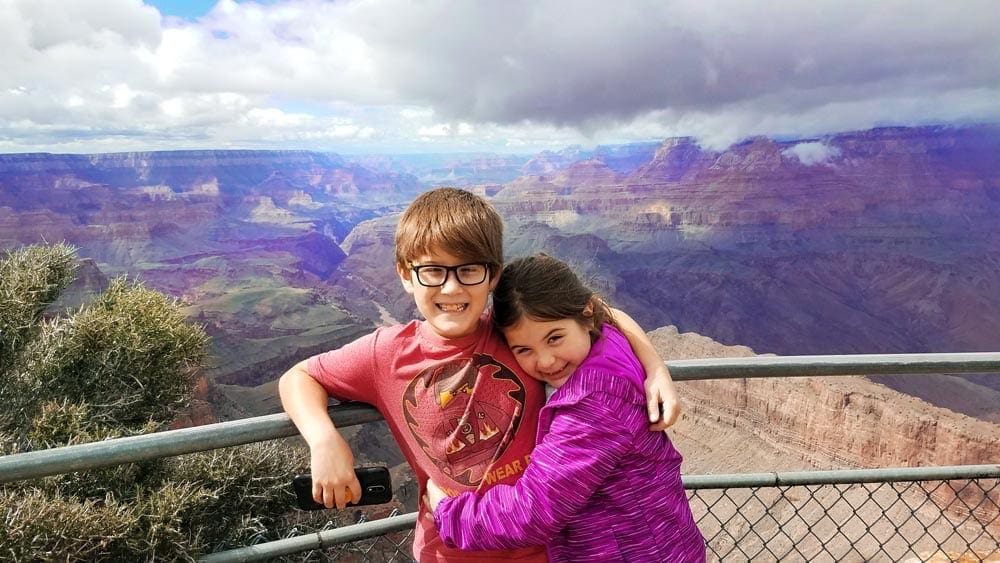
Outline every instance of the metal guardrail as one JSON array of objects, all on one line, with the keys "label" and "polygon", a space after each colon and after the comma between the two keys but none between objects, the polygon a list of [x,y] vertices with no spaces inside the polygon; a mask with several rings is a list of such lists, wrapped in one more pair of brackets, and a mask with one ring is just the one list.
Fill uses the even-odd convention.
[{"label": "metal guardrail", "polygon": [[665,362],[674,381],[743,378],[834,376],[857,375],[901,375],[967,373],[987,373],[1000,372],[1000,353],[987,352],[980,353],[894,354],[786,356],[760,356],[685,360]]},{"label": "metal guardrail", "polygon": [[[698,524],[706,540],[709,561],[1000,561],[1000,464],[917,468],[911,467],[854,470],[681,476]],[[309,550],[325,550],[309,560],[409,561],[412,529],[418,514],[407,514],[211,554],[198,560],[202,563],[231,563],[268,560]]]},{"label": "metal guardrail", "polygon": [[[0,457],[0,484],[76,471],[88,470],[151,459],[155,459],[293,436],[299,434],[287,414],[281,413],[161,432],[11,455]],[[330,417],[338,427],[343,427],[383,420],[382,415],[373,407],[363,404],[346,404],[330,407]]]},{"label": "metal guardrail", "polygon": [[[227,422],[47,450],[23,453],[0,457],[0,484],[15,481],[202,451],[297,435],[297,431],[286,414],[276,414]],[[907,375],[957,373],[987,373],[1000,372],[1000,353],[910,354],[829,356],[762,356],[673,361],[665,362],[675,382],[714,379],[862,375]],[[336,425],[341,427],[382,420],[382,416],[373,407],[359,404],[347,404],[330,408],[330,415]]]},{"label": "metal guardrail", "polygon": [[[744,560],[762,557],[768,560],[899,560],[904,554],[923,559],[915,542],[929,539],[927,548],[950,554],[951,543],[980,557],[980,551],[1000,562],[1000,507],[1000,465],[727,475],[684,476],[685,486],[691,491],[692,505],[705,507],[695,513],[708,541],[710,555],[720,560]],[[0,457],[0,483],[197,452],[297,435],[296,429],[285,413]],[[742,378],[865,375],[902,375],[1000,372],[1000,353],[827,356],[761,356],[666,362],[675,381]],[[388,551],[407,561],[409,538],[416,514],[409,514],[209,555],[203,561],[251,561],[335,545],[346,546],[369,537],[383,543],[392,533],[404,534],[400,540],[389,540]],[[932,532],[933,527],[918,519],[913,533],[906,530],[919,508],[941,504],[930,497],[946,493],[949,488],[971,515],[945,532]],[[383,420],[374,407],[358,404],[331,406],[330,417],[340,427]],[[856,515],[873,502],[872,512],[902,506],[899,525],[882,516],[870,522]],[[920,496],[921,485],[913,491],[894,488],[899,483],[922,483],[941,482],[913,506],[903,497]],[[936,509],[932,522],[948,522],[952,503]],[[361,561],[374,552],[379,561],[386,553],[372,545],[360,549]],[[845,506],[854,507],[840,523],[830,515]],[[973,539],[969,540],[956,530],[971,521]],[[827,527],[832,521],[834,532],[828,537],[822,537],[813,530]],[[781,507],[792,507],[788,518],[775,516]],[[949,484],[962,479],[968,484],[956,490]],[[886,488],[898,500],[883,500]],[[805,516],[817,513],[821,527]],[[977,511],[987,513],[987,521],[981,523]],[[784,528],[805,530],[799,537]],[[966,497],[980,499],[971,508]],[[883,532],[894,540],[883,542]],[[947,535],[944,542],[933,533]],[[766,538],[759,530],[770,529]],[[863,539],[863,547],[852,546]]]},{"label": "metal guardrail", "polygon": [[[269,560],[277,557],[299,553],[306,551],[331,548],[371,538],[377,538],[368,549],[354,548],[368,556],[377,541],[385,542],[381,538],[393,532],[404,532],[402,540],[377,551],[383,556],[386,550],[398,554],[401,561],[410,561],[412,557],[410,549],[412,531],[415,526],[418,515],[413,512],[349,526],[341,527],[303,535],[210,554],[198,559],[199,563],[228,563]],[[341,553],[335,553],[334,558],[340,558]],[[380,556],[379,561],[386,559]]]}]

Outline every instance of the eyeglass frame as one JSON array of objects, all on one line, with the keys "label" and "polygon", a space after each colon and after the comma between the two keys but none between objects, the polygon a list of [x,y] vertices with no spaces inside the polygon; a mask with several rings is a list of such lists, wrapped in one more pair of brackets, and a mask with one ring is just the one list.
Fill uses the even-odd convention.
[{"label": "eyeglass frame", "polygon": [[[416,265],[410,262],[409,269],[414,272],[416,280],[421,286],[431,288],[441,287],[447,284],[447,283],[453,272],[457,282],[463,286],[476,286],[481,284],[486,281],[490,274],[492,268],[492,264],[488,262],[472,262],[460,264],[453,266],[447,266],[436,264],[428,264]],[[474,266],[484,266],[484,275],[482,280],[474,283],[466,283],[461,280],[458,271],[461,267]],[[427,284],[421,279],[420,270],[424,268],[432,268],[441,268],[445,270],[445,276],[443,280],[440,284]]]}]

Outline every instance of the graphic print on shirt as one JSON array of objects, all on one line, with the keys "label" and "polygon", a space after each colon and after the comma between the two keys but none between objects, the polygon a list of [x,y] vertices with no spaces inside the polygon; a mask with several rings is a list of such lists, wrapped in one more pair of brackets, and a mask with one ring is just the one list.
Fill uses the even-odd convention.
[{"label": "graphic print on shirt", "polygon": [[428,367],[419,373],[407,386],[403,395],[403,410],[409,429],[421,448],[443,473],[463,485],[474,487],[480,482],[489,466],[505,452],[521,421],[525,398],[525,387],[511,369],[486,354],[476,354],[471,358],[462,358]]}]

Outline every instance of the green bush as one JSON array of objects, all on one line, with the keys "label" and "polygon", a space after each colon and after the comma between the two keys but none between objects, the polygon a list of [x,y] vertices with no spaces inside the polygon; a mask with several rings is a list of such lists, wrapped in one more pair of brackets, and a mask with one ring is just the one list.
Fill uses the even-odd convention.
[{"label": "green bush", "polygon": [[70,316],[43,323],[38,335],[25,347],[22,371],[17,377],[30,396],[44,395],[56,399],[70,399],[95,406],[91,416],[101,424],[124,428],[140,427],[148,422],[168,423],[188,406],[199,367],[204,360],[207,341],[204,331],[186,321],[177,304],[161,293],[143,288],[140,284],[117,277],[102,295]]},{"label": "green bush", "polygon": [[[107,290],[75,311],[53,311],[49,308],[74,279],[76,250],[63,245],[31,246],[8,252],[0,259],[0,454],[4,455],[148,433],[164,429],[189,406],[209,339],[201,328],[187,322],[177,301],[125,278],[113,279]],[[293,504],[287,477],[300,457],[289,448],[272,442],[123,465],[8,484],[0,492],[0,560],[33,561],[94,561],[191,560],[199,554],[279,537],[274,527]]]},{"label": "green bush", "polygon": [[128,537],[139,525],[140,517],[134,508],[117,502],[114,498],[86,499],[66,498],[54,492],[35,488],[18,490],[4,488],[0,493],[0,512],[4,517],[4,525],[0,527],[0,559],[14,561],[61,561],[128,560]]},{"label": "green bush", "polygon": [[19,352],[30,340],[42,313],[73,280],[76,269],[76,249],[64,244],[49,246],[31,246],[12,251],[8,250],[0,261],[0,383],[4,382],[5,375],[13,369]]}]

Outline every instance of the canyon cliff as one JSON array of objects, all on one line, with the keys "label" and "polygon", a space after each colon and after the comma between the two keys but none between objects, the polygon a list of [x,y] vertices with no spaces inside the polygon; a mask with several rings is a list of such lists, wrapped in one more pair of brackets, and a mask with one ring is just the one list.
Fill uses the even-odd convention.
[{"label": "canyon cliff", "polygon": [[[190,316],[212,333],[215,358],[207,373],[211,381],[251,387],[274,379],[291,363],[313,352],[342,344],[380,324],[413,317],[417,312],[399,284],[392,265],[392,233],[400,210],[420,192],[440,183],[460,184],[487,197],[505,217],[508,257],[544,251],[571,262],[600,291],[646,326],[673,325],[729,345],[746,345],[765,354],[823,354],[1000,351],[1000,236],[995,219],[1000,211],[1000,131],[994,126],[877,129],[796,140],[750,139],[721,151],[706,150],[690,139],[585,150],[578,147],[535,155],[413,155],[348,157],[302,151],[185,151],[91,155],[0,155],[0,242],[4,247],[65,239],[107,276],[128,273],[189,303]],[[986,420],[1000,421],[1000,384],[993,375],[950,378],[879,378],[880,383]]]},{"label": "canyon cliff", "polygon": [[271,379],[298,356],[350,340],[373,326],[374,320],[349,311],[351,306],[336,303],[334,286],[325,282],[347,256],[338,244],[361,221],[397,211],[424,188],[414,177],[405,174],[373,171],[332,154],[300,151],[171,151],[167,152],[84,155],[23,154],[0,156],[0,240],[4,246],[64,241],[79,247],[79,254],[106,276],[129,275],[190,304],[189,313],[213,338],[213,358],[207,369],[211,380],[254,385]]},{"label": "canyon cliff", "polygon": [[[677,382],[684,406],[682,418],[667,433],[684,458],[682,470],[687,475],[754,473],[896,467],[926,467],[971,464],[995,464],[1000,450],[1000,423],[983,421],[937,407],[861,377],[833,376],[808,378],[748,379]],[[804,548],[814,537],[831,538],[841,533],[853,539],[872,535],[891,553],[909,550],[911,535],[894,536],[894,523],[920,521],[920,527],[936,538],[946,538],[957,532],[969,537],[979,537],[984,528],[970,516],[970,511],[1000,533],[1000,492],[986,480],[981,487],[959,481],[940,483],[868,485],[849,494],[846,487],[786,487],[781,495],[769,488],[756,490],[754,499],[739,502],[740,518],[725,521],[734,509],[719,490],[700,490],[692,507],[698,517],[711,505],[712,516],[702,521],[702,532],[722,543],[722,553],[729,549],[728,534],[715,535],[723,526],[736,536],[745,531],[744,517],[761,537],[802,538]],[[670,325],[649,333],[660,354],[668,360],[753,356],[753,350],[744,346],[727,346],[695,333],[680,333]],[[955,561],[958,554],[921,550],[921,561]]]},{"label": "canyon cliff", "polygon": [[[535,155],[344,156],[300,151],[185,151],[96,155],[0,155],[0,247],[65,240],[79,247],[85,274],[69,307],[116,275],[127,274],[185,301],[189,316],[213,337],[212,359],[199,383],[196,406],[181,425],[277,412],[274,380],[289,366],[313,353],[342,345],[379,325],[416,317],[413,299],[403,291],[393,267],[393,234],[399,212],[419,193],[437,184],[461,185],[486,197],[503,215],[508,258],[544,251],[571,262],[589,283],[648,328],[665,360],[765,353],[791,355],[822,354],[1000,351],[1000,232],[995,219],[1000,213],[1000,130],[995,127],[879,129],[795,140],[751,139],[721,151],[706,150],[687,138],[624,147],[572,148]],[[891,466],[995,463],[1000,446],[1000,380],[997,375],[793,378],[678,383],[687,410],[671,434],[685,456],[685,473],[718,473]],[[361,460],[388,462],[406,488],[405,502],[416,505],[412,482],[384,426],[370,425],[347,432]]]},{"label": "canyon cliff", "polygon": [[[591,158],[551,174],[524,177],[492,191],[492,200],[507,220],[510,255],[524,255],[543,249],[574,264],[615,302],[647,326],[674,325],[683,331],[708,335],[722,343],[747,345],[762,352],[788,355],[878,353],[994,351],[1000,349],[1000,302],[996,280],[1000,279],[1000,234],[995,219],[1000,210],[1000,170],[994,156],[1000,152],[1000,132],[995,128],[892,128],[792,141],[752,139],[720,152],[704,151],[688,139],[665,140],[650,162],[624,175]],[[996,377],[965,377],[951,389],[965,398],[948,403],[949,409],[968,402],[970,414],[1000,420],[1000,384]],[[933,401],[941,401],[940,388],[928,379],[883,378],[883,383]],[[991,397],[993,407],[977,398]]]},{"label": "canyon cliff", "polygon": [[[994,463],[1000,448],[1000,424],[963,415],[904,394],[860,376],[731,379],[677,382],[678,389],[684,400],[684,417],[671,432],[684,447],[689,470],[699,473],[715,473],[848,468],[956,465]],[[727,346],[695,333],[680,333],[670,325],[648,333],[663,358],[673,360],[755,356],[753,350],[744,346]]]}]

